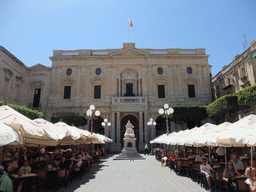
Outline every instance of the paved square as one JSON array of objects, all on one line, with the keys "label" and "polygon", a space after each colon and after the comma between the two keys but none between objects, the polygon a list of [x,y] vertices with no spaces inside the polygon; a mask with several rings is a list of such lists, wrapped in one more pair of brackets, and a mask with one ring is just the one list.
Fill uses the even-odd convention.
[{"label": "paved square", "polygon": [[112,160],[117,155],[104,159],[103,159],[101,163],[97,163],[92,165],[90,172],[84,175],[82,179],[77,181],[70,185],[68,189],[62,191],[67,192],[73,191],[80,192],[110,192],[114,191],[123,192],[136,192],[134,191],[143,192],[141,191],[150,192],[162,192],[166,191],[179,192],[196,192],[205,191],[201,186],[194,182],[189,178],[176,175],[174,171],[170,171],[169,167],[161,167],[160,162],[156,160],[154,156],[142,156],[146,157],[146,160],[128,161],[130,160]]}]

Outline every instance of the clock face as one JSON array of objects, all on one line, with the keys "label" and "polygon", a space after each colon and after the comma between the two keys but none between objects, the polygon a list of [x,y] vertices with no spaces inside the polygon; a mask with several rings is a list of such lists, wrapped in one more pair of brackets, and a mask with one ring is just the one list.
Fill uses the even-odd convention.
[{"label": "clock face", "polygon": [[190,67],[187,68],[187,73],[190,74],[192,74],[192,68]]},{"label": "clock face", "polygon": [[70,68],[68,68],[66,72],[67,75],[71,75],[72,73],[72,69]]},{"label": "clock face", "polygon": [[163,74],[163,70],[160,66],[157,70],[158,74],[161,74],[159,75]]},{"label": "clock face", "polygon": [[101,69],[99,68],[97,68],[95,72],[97,74],[95,75],[100,75],[101,73]]}]

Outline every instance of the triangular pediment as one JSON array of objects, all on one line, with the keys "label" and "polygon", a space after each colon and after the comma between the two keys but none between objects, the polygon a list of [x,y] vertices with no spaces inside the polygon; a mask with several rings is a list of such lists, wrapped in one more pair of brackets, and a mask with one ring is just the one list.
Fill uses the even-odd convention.
[{"label": "triangular pediment", "polygon": [[118,52],[111,55],[111,57],[147,57],[148,55],[137,50],[131,49],[125,49],[123,50],[122,50]]},{"label": "triangular pediment", "polygon": [[41,64],[37,64],[28,68],[33,69],[48,69],[50,68],[46,66]]}]

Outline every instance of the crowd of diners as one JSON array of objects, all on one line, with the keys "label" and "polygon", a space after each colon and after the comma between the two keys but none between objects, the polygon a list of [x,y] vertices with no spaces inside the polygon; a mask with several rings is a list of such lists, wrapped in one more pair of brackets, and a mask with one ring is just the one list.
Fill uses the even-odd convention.
[{"label": "crowd of diners", "polygon": [[[223,147],[210,148],[210,152],[206,147],[198,148],[188,147],[183,149],[183,153],[180,149],[170,150],[171,149],[166,150],[158,148],[154,150],[157,159],[161,161],[161,166],[163,167],[168,165],[171,170],[175,170],[177,174],[180,174],[188,176],[195,181],[196,181],[206,188],[206,190],[219,192],[224,187],[224,191],[238,191],[238,186],[237,178],[241,179],[245,185],[249,192],[250,191],[256,192],[256,152],[250,153],[250,148],[226,148],[226,156],[225,153],[225,148]],[[196,179],[192,173],[194,171],[198,171],[198,175],[200,175]],[[189,163],[184,164],[180,163],[185,161]],[[199,166],[194,166],[197,164]],[[186,171],[190,170],[190,172]],[[200,183],[204,181],[204,183]]]},{"label": "crowd of diners", "polygon": [[[104,155],[103,152],[104,152],[103,147],[99,147],[94,150],[86,149],[68,148],[64,149],[60,147],[44,147],[40,148],[32,147],[8,148],[2,148],[2,155],[0,169],[0,191],[10,192],[15,191],[21,192],[22,191],[31,191],[31,183],[22,180],[23,177],[28,176],[33,173],[34,177],[40,170],[46,170],[50,171],[57,170],[65,170],[65,176],[68,184],[68,180],[72,180],[81,173],[81,169],[88,168],[92,164],[96,162],[100,161],[100,156]],[[13,183],[18,180],[14,178],[20,178],[17,183]]]}]

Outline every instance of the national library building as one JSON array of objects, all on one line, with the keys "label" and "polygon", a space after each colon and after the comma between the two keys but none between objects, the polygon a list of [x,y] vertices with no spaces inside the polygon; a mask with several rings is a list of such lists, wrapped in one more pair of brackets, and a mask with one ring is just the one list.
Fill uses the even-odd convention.
[{"label": "national library building", "polygon": [[[119,49],[93,50],[88,49],[74,50],[54,50],[53,54],[50,58],[53,66],[49,67],[39,64],[28,67],[3,47],[0,47],[0,101],[6,101],[9,103],[23,105],[43,112],[45,119],[50,120],[52,116],[61,116],[67,114],[77,114],[86,116],[86,112],[90,105],[95,105],[95,110],[100,110],[100,116],[93,122],[93,132],[97,132],[105,135],[111,138],[114,142],[110,144],[111,151],[121,151],[123,144],[123,138],[127,121],[130,120],[134,128],[138,150],[144,150],[144,145],[157,136],[166,132],[166,123],[165,118],[158,113],[158,110],[163,107],[166,103],[170,105],[188,105],[199,104],[206,105],[211,103],[211,67],[208,63],[208,57],[210,56],[205,54],[205,49],[140,49],[135,47],[135,43],[123,43],[123,47]],[[183,126],[168,121],[168,126],[171,132],[185,129],[187,125]],[[106,117],[111,124],[111,126],[102,127],[101,123]],[[147,123],[151,117],[157,124],[148,127]],[[90,129],[87,124],[84,129]]]}]

